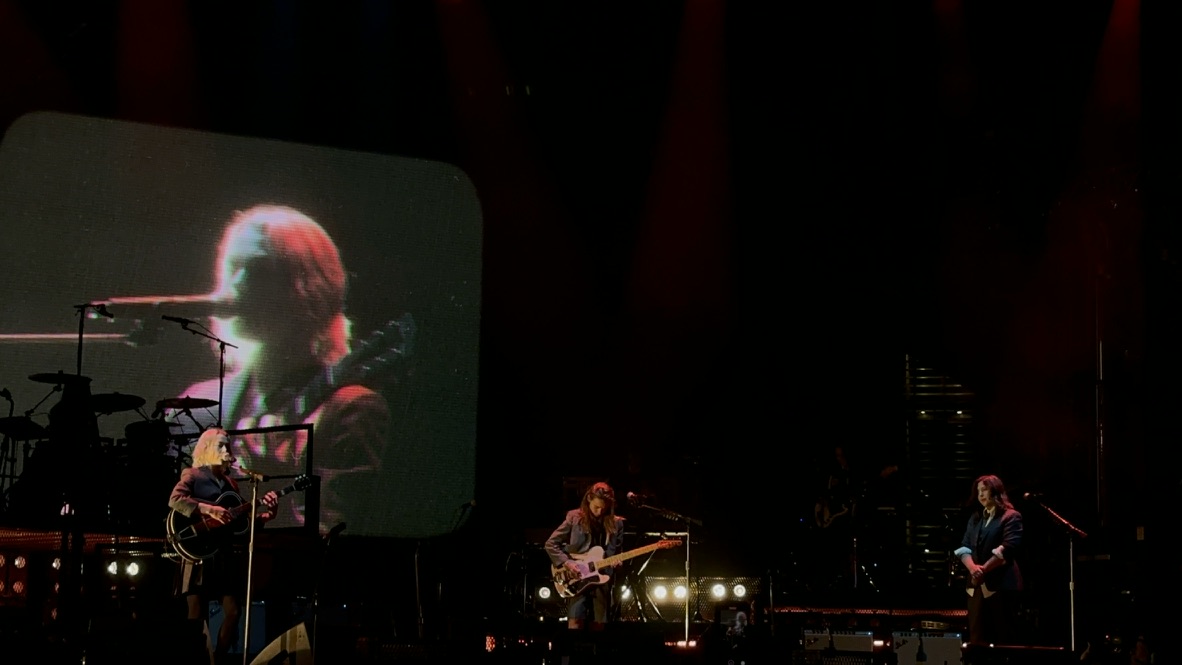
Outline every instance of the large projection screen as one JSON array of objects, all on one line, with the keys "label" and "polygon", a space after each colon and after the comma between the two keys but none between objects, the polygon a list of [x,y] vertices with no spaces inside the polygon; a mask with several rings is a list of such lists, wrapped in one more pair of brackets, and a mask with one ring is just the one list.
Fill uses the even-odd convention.
[{"label": "large projection screen", "polygon": [[[52,113],[35,113],[17,119],[0,142],[0,231],[3,235],[3,316],[0,320],[0,386],[11,391],[13,414],[45,427],[62,394],[33,375],[77,373],[78,353],[98,426],[98,450],[69,450],[66,460],[120,488],[104,510],[134,502],[167,510],[167,493],[201,429],[217,424],[234,431],[313,422],[313,449],[302,436],[234,437],[240,465],[270,477],[310,473],[319,478],[319,521],[304,513],[304,500],[285,497],[274,526],[326,530],[345,522],[345,535],[420,538],[448,532],[474,494],[482,228],[480,206],[469,178],[454,166],[436,162]],[[23,441],[8,441],[6,500],[18,496],[43,442],[31,441],[27,460]],[[292,481],[276,478],[260,489],[279,489]],[[164,429],[168,444],[143,434]]]}]

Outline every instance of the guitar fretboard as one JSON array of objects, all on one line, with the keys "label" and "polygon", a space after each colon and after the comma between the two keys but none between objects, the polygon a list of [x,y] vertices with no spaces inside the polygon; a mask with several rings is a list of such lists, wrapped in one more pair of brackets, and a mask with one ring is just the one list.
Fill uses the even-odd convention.
[{"label": "guitar fretboard", "polygon": [[627,560],[659,549],[672,547],[681,544],[677,541],[661,541],[619,554],[604,558],[596,563],[596,568],[610,567]]}]

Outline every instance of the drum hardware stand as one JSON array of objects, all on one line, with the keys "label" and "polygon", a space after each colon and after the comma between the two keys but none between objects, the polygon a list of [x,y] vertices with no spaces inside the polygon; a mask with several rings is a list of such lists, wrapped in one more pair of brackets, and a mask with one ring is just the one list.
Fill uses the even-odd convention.
[{"label": "drum hardware stand", "polygon": [[[14,440],[6,432],[0,444],[0,499],[4,496],[11,482],[15,480],[16,460]],[[9,403],[9,419],[14,415],[14,402],[8,390],[4,388],[2,395]],[[3,500],[0,504],[0,513],[6,512],[7,502]]]},{"label": "drum hardware stand", "polygon": [[86,309],[92,309],[98,314],[113,320],[115,316],[107,310],[105,303],[85,303],[80,305],[73,306],[78,312],[79,320],[77,354],[76,371],[78,376],[82,376],[82,358],[84,334],[84,325],[86,317]]},{"label": "drum hardware stand", "polygon": [[[81,520],[74,502],[74,497],[68,490],[62,494],[61,517],[63,521],[60,541],[63,577],[65,582],[61,584],[66,641],[77,638],[76,648],[82,649],[84,623],[79,611],[81,604],[82,561],[85,545],[85,537]],[[78,400],[80,385],[85,387],[85,394],[89,398],[89,380],[82,375],[85,322],[88,310],[93,309],[98,315],[114,319],[104,303],[84,303],[74,306],[79,318],[77,340],[76,365],[76,384],[69,390],[70,396],[63,388],[63,382],[58,384],[39,402],[38,406],[55,391],[61,391],[63,401],[69,397]],[[65,445],[59,439],[54,445]]]},{"label": "drum hardware stand", "polygon": [[[628,565],[622,581],[630,593],[630,598],[636,603],[639,619],[643,622],[650,621],[644,607],[645,601],[649,603],[649,608],[655,615],[657,621],[662,619],[659,609],[647,597],[647,584],[644,579],[643,573],[655,555],[655,551],[648,554],[641,565],[635,569]],[[623,601],[618,601],[618,606],[616,611],[617,617],[622,611]]]},{"label": "drum hardware stand", "polygon": [[1027,498],[1033,500],[1051,516],[1053,520],[1063,526],[1068,533],[1068,581],[1070,640],[1070,649],[1074,654],[1076,645],[1075,592],[1075,560],[1074,549],[1075,537],[1087,538],[1087,534],[1081,530],[1044,503],[1035,495],[1027,494]]},{"label": "drum hardware stand", "polygon": [[[640,503],[639,508],[653,511],[667,519],[684,523],[685,534],[685,573],[687,594],[691,593],[691,574],[690,555],[692,539],[690,525],[695,525],[700,527],[703,525],[702,521],[691,517],[682,515],[670,510]],[[689,646],[690,622],[690,603],[687,595],[684,616],[685,645]],[[698,601],[700,602],[700,592]]]},{"label": "drum hardware stand", "polygon": [[[206,338],[217,343],[219,350],[219,383],[218,406],[218,415],[215,427],[222,427],[223,414],[226,353],[227,347],[238,349],[236,345],[227,342],[208,332],[189,328],[190,324],[202,325],[196,322],[186,319],[180,319],[181,328],[192,334]],[[167,320],[176,321],[178,317],[162,317]],[[194,417],[189,413],[190,419]]]}]

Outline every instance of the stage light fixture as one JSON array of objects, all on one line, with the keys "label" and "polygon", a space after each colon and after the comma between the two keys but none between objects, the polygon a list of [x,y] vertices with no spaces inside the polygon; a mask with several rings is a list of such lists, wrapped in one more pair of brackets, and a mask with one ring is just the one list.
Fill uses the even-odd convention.
[{"label": "stage light fixture", "polygon": [[118,561],[111,561],[107,564],[106,569],[107,573],[112,576],[118,576]]},{"label": "stage light fixture", "polygon": [[620,595],[621,599],[626,600],[631,597],[631,590],[626,585],[622,585]]},{"label": "stage light fixture", "polygon": [[677,599],[685,599],[688,593],[687,588],[683,585],[677,585],[674,589],[674,597]]},{"label": "stage light fixture", "polygon": [[133,577],[137,576],[140,572],[140,567],[138,563],[134,561],[127,563],[125,568],[125,572],[128,576]]},{"label": "stage light fixture", "polygon": [[668,592],[667,588],[663,585],[659,585],[654,588],[653,593],[654,597],[658,600],[664,600],[668,597]]},{"label": "stage light fixture", "polygon": [[547,586],[543,586],[538,588],[537,593],[538,597],[543,600],[547,600],[551,598],[551,589]]},{"label": "stage light fixture", "polygon": [[61,566],[61,561],[60,557],[55,557],[51,563],[51,567],[55,570],[60,570]]},{"label": "stage light fixture", "polygon": [[16,569],[22,569],[27,565],[27,560],[22,556],[19,555],[14,559],[13,564]]},{"label": "stage light fixture", "polygon": [[720,584],[716,584],[712,586],[712,595],[716,598],[721,598],[725,597],[726,593],[726,589],[724,585]]},{"label": "stage light fixture", "polygon": [[740,598],[745,597],[747,593],[746,585],[741,584],[736,584],[733,588],[733,593],[735,597]]}]

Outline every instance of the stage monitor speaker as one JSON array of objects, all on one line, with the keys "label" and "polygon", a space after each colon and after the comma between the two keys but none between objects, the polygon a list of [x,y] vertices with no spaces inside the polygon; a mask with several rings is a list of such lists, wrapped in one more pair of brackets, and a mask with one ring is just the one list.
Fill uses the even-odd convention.
[{"label": "stage monitor speaker", "polygon": [[286,665],[290,663],[301,665],[313,665],[313,659],[310,642],[305,624],[301,622],[281,635],[260,652],[252,661],[250,665]]},{"label": "stage monitor speaker", "polygon": [[931,665],[955,665],[961,662],[964,636],[959,633],[921,632],[892,632],[892,646],[897,659],[897,665],[916,665],[921,662]]}]

